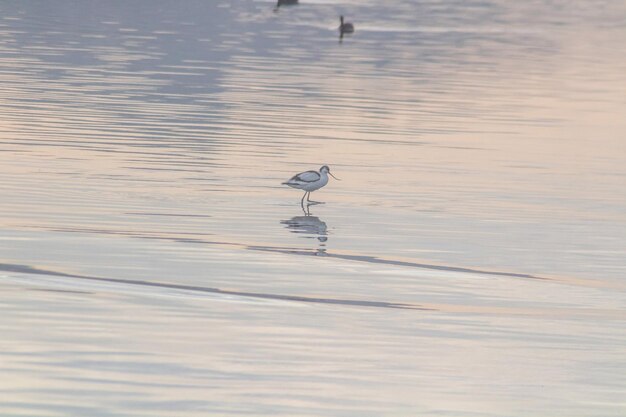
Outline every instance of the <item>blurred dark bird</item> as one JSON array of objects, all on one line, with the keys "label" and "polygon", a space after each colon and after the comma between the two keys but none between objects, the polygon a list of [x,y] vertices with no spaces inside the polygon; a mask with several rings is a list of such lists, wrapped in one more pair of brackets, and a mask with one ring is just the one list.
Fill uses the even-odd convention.
[{"label": "blurred dark bird", "polygon": [[353,33],[354,31],[354,26],[352,23],[348,22],[344,22],[344,15],[340,16],[340,25],[339,29],[341,34],[348,33]]},{"label": "blurred dark bird", "polygon": [[277,2],[276,6],[274,10],[278,10],[279,7],[283,6],[287,6],[294,5],[298,4],[298,0],[277,0]]}]

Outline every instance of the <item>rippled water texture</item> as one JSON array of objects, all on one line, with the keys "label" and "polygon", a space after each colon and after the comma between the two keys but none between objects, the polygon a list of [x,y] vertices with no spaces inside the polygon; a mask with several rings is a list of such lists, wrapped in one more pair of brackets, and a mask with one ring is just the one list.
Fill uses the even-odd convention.
[{"label": "rippled water texture", "polygon": [[[424,416],[625,416],[626,410],[626,4],[621,0],[521,2],[505,1],[305,1],[281,8],[271,1],[6,1],[0,3],[0,414],[4,416]],[[300,207],[301,192],[280,185],[295,173],[325,165],[338,177],[311,197],[326,204]],[[341,38],[337,29],[341,13],[356,25],[356,33]]]}]

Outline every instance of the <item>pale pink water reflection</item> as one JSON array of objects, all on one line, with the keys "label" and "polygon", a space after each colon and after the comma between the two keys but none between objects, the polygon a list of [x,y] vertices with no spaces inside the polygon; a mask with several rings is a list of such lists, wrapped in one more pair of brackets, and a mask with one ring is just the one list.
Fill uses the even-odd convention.
[{"label": "pale pink water reflection", "polygon": [[[35,416],[322,415],[345,416],[623,416],[625,395],[626,239],[626,88],[626,7],[620,1],[531,3],[489,2],[306,2],[274,12],[274,2],[240,0],[233,2],[143,3],[24,3],[0,6],[0,248],[1,414]],[[314,194],[327,204],[299,208],[300,194],[279,184],[293,174],[327,163],[340,178]],[[337,15],[348,15],[358,30],[338,43]]]}]

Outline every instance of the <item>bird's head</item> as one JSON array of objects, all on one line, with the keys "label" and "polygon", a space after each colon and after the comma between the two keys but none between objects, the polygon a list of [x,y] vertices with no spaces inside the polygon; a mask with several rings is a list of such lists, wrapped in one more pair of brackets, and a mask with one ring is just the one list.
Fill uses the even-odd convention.
[{"label": "bird's head", "polygon": [[334,176],[330,171],[330,168],[326,165],[322,166],[320,169],[321,174],[322,173],[326,173],[328,174],[334,178],[338,180],[340,180]]}]

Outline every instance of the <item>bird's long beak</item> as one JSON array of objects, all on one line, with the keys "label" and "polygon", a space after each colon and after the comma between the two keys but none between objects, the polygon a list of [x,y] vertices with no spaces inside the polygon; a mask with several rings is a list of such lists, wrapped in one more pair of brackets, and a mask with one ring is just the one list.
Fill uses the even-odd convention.
[{"label": "bird's long beak", "polygon": [[332,176],[334,179],[339,180],[341,179],[339,179],[332,174],[333,173],[328,172],[328,174]]}]

